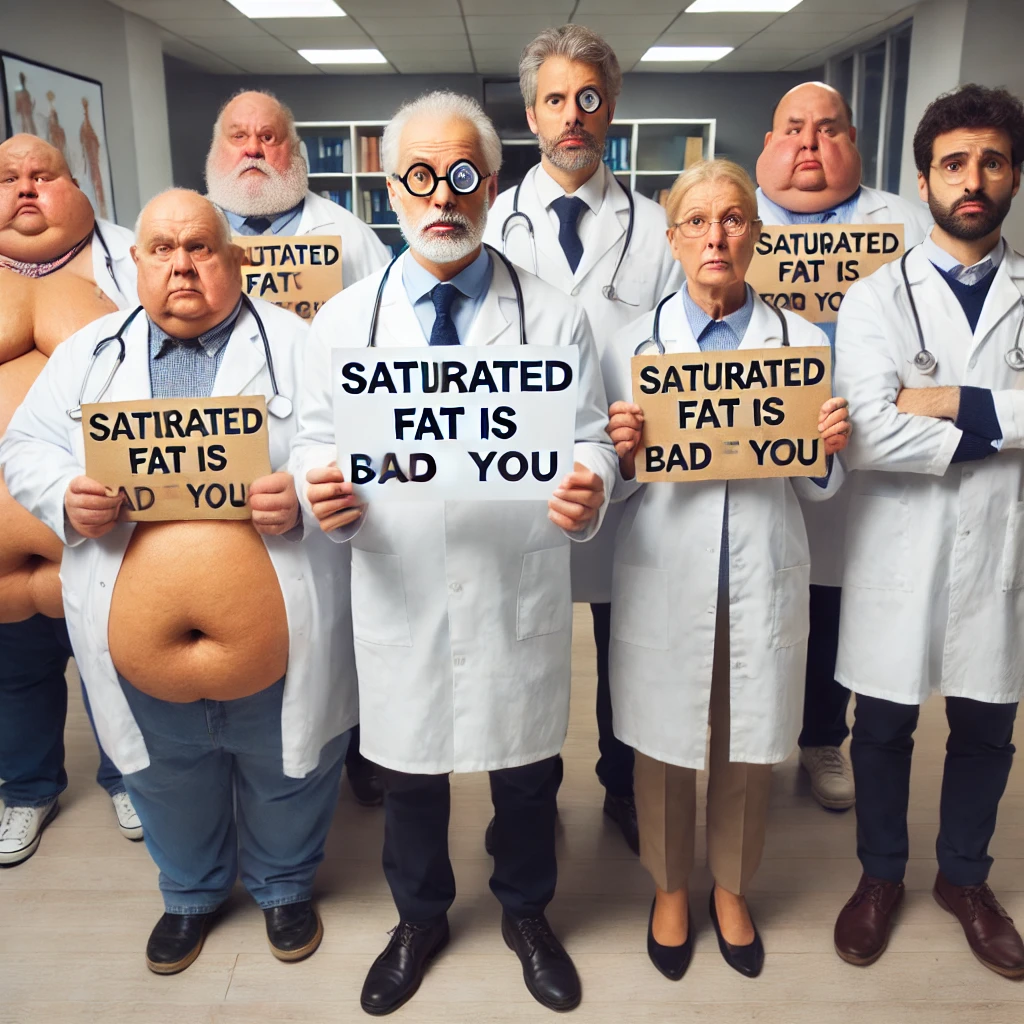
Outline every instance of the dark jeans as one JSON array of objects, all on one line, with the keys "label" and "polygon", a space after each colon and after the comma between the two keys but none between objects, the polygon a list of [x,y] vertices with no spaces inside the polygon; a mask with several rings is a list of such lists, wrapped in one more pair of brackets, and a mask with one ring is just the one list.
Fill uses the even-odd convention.
[{"label": "dark jeans", "polygon": [[599,759],[596,766],[596,773],[607,792],[613,796],[633,798],[634,750],[615,737],[613,729],[609,671],[610,618],[611,603],[591,604],[595,642],[597,649],[597,702],[596,709],[598,729]]},{"label": "dark jeans", "polygon": [[[992,862],[987,849],[995,828],[998,805],[1006,786],[1015,750],[1011,740],[1017,704],[993,704],[953,696],[945,699],[949,728],[941,794],[936,854],[941,872],[954,886],[976,885],[986,881]],[[902,881],[908,857],[907,811],[909,798],[911,761],[919,707],[857,695],[851,750],[857,796],[858,856],[866,874],[895,882]]]},{"label": "dark jeans", "polygon": [[800,747],[840,746],[849,734],[846,717],[851,692],[834,679],[838,645],[841,601],[841,588],[812,585],[810,587],[810,629],[805,680],[805,694],[802,731],[798,741]]},{"label": "dark jeans", "polygon": [[[385,794],[385,831],[382,866],[402,921],[425,923],[445,914],[457,895],[448,848],[450,805],[450,776],[409,774],[381,768]],[[555,847],[556,798],[562,775],[561,759],[553,757],[529,765],[491,771],[490,782],[494,813],[494,869],[489,883],[492,891],[509,915],[517,918],[541,914],[554,896],[557,874]]]},{"label": "dark jeans", "polygon": [[[22,622],[0,624],[0,780],[0,796],[8,806],[43,806],[67,789],[68,780],[64,765],[64,735],[68,697],[65,671],[72,652],[65,621],[38,614]],[[97,781],[111,796],[124,791],[121,775],[100,747]],[[83,686],[85,708],[92,725],[91,709]]]}]

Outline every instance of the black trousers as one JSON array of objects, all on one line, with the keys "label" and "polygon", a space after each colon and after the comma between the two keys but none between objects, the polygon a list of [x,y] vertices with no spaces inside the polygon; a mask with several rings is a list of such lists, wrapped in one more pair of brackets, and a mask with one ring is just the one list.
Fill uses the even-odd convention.
[{"label": "black trousers", "polygon": [[841,588],[812,585],[810,587],[810,629],[805,680],[805,694],[802,731],[798,741],[800,747],[840,746],[849,734],[846,717],[851,692],[834,679],[838,644],[841,601]]},{"label": "black trousers", "polygon": [[598,730],[599,758],[596,767],[596,773],[607,792],[616,797],[633,797],[634,750],[615,737],[613,729],[609,671],[610,617],[611,603],[591,604],[595,642],[597,649],[597,699],[596,710]]},{"label": "black trousers", "polygon": [[[1015,750],[1011,740],[1017,704],[991,704],[960,697],[947,697],[945,710],[949,728],[941,793],[939,831],[935,849],[940,870],[953,885],[976,885],[986,881],[992,862],[987,849],[995,828],[998,805],[1005,789]],[[908,857],[907,817],[912,751],[920,707],[857,695],[851,751],[857,795],[858,856],[866,874],[895,882],[902,881]]]},{"label": "black trousers", "polygon": [[[509,915],[518,918],[541,914],[554,896],[557,874],[555,847],[556,796],[562,777],[562,759],[554,757],[528,765],[489,772],[494,812],[494,869],[489,883],[492,891]],[[457,895],[448,848],[450,796],[449,776],[409,774],[380,768],[385,794],[384,872],[402,920],[423,924],[445,914]]]}]

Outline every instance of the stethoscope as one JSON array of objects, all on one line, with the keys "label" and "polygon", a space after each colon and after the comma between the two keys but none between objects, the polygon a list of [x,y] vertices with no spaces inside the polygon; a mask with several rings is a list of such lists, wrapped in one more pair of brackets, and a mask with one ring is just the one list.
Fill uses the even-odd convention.
[{"label": "stethoscope", "polygon": [[[538,256],[534,226],[528,214],[519,209],[519,201],[524,179],[515,189],[513,200],[513,211],[506,218],[502,225],[501,235],[503,254],[507,248],[507,239],[517,224],[527,230],[531,248],[534,274],[539,274]],[[629,187],[616,177],[616,182],[625,194],[629,208],[625,240],[610,280],[602,289],[603,296],[610,301],[620,301],[627,305],[636,305],[621,298],[616,291],[615,282],[627,254],[634,230],[635,216],[635,202]]]},{"label": "stethoscope", "polygon": [[[485,243],[483,247],[502,261],[510,276],[515,293],[519,320],[519,345],[527,345],[525,325],[525,312],[523,296],[519,277],[509,259],[502,253]],[[375,347],[375,338],[383,294],[391,271],[397,261],[406,252],[404,250],[393,258],[387,267],[381,280],[375,298],[368,334],[368,347]]]},{"label": "stethoscope", "polygon": [[[666,350],[661,338],[660,324],[662,309],[669,301],[677,296],[679,292],[673,292],[661,299],[655,310],[652,336],[639,344],[634,351],[634,355],[640,355],[646,346],[653,344],[656,348],[659,355],[664,355]],[[784,347],[790,347],[788,326],[782,312],[775,305],[765,304],[775,313],[779,320],[782,332],[781,343]]]},{"label": "stethoscope", "polygon": [[[77,405],[66,412],[73,421],[82,420],[82,407],[92,372],[101,353],[111,342],[117,342],[119,347],[118,355],[103,385],[92,401],[96,403],[101,401],[109,389],[126,356],[126,347],[123,334],[143,308],[140,304],[128,316],[113,335],[101,339],[95,347],[81,387]],[[263,322],[250,298],[243,293],[240,299],[255,319],[264,348],[266,363],[271,382],[272,396],[267,404],[267,410],[273,416],[283,419],[291,415],[293,408],[293,402],[279,391],[276,376],[271,349]]]},{"label": "stethoscope", "polygon": [[106,270],[114,286],[122,297],[126,297],[117,280],[114,271],[113,261],[110,250],[100,230],[98,223],[94,223],[94,236],[99,242],[103,249],[105,255],[104,259]]},{"label": "stethoscope", "polygon": [[[919,340],[919,351],[913,356],[913,363],[916,369],[923,374],[930,376],[935,373],[938,365],[937,357],[926,347],[923,329],[906,268],[907,259],[914,246],[901,257],[900,266],[902,275]],[[1024,316],[1017,328],[1013,347],[1007,351],[1004,357],[1010,369],[1019,372],[1024,371],[1024,350],[1021,346],[1021,336],[1024,325]]]}]

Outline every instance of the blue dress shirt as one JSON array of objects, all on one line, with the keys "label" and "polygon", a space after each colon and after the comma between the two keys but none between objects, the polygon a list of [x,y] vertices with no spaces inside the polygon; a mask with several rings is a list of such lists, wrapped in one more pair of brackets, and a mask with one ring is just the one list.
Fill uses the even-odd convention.
[{"label": "blue dress shirt", "polygon": [[[464,344],[490,286],[493,275],[490,253],[483,246],[478,257],[447,283],[453,285],[460,293],[453,302],[451,314],[460,342]],[[430,292],[441,282],[419,263],[410,251],[403,261],[403,285],[422,329],[425,339],[429,341],[435,318],[435,311]]]},{"label": "blue dress shirt", "polygon": [[296,206],[271,218],[271,224],[265,232],[259,232],[246,224],[247,216],[223,210],[235,234],[246,235],[270,234],[275,235],[283,234],[287,235],[297,228],[304,206],[304,197]]}]

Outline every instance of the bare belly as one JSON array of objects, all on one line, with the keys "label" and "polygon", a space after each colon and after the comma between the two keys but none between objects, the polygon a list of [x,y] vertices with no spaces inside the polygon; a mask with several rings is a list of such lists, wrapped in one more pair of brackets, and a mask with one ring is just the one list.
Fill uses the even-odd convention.
[{"label": "bare belly", "polygon": [[269,687],[285,674],[289,646],[286,610],[276,573],[263,542],[249,522],[209,522],[137,524],[124,557],[113,592],[108,628],[108,641],[114,667],[139,690],[164,701],[187,702],[202,699],[227,700],[248,696]]}]

